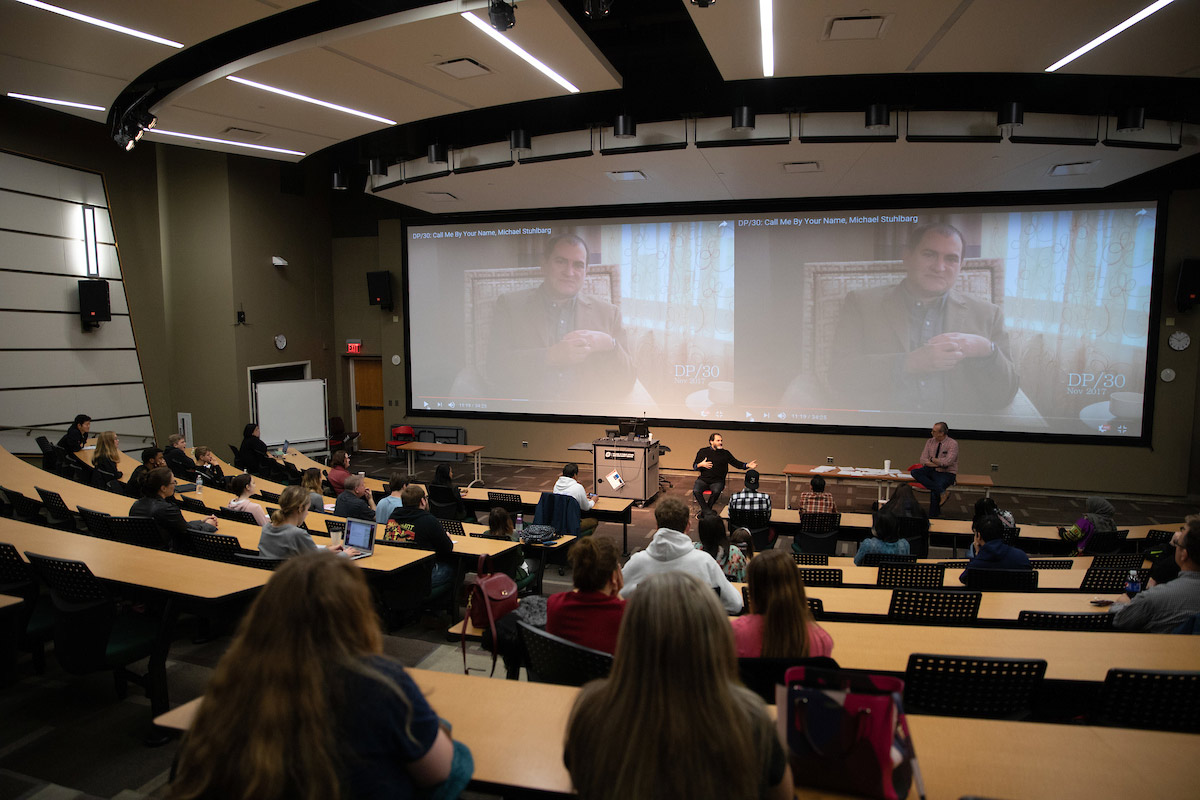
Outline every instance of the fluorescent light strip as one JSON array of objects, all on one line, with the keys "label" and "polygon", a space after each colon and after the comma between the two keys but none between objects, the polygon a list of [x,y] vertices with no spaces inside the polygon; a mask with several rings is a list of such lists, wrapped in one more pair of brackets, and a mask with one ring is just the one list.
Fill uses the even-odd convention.
[{"label": "fluorescent light strip", "polygon": [[241,147],[303,157],[307,154],[297,151],[223,139],[166,130],[157,128],[145,132],[151,135],[164,135],[214,143]]},{"label": "fluorescent light strip", "polygon": [[156,43],[179,49],[185,46],[181,43],[141,31],[123,26],[36,0],[15,0],[28,6],[51,12],[83,22]]},{"label": "fluorescent light strip", "polygon": [[396,125],[397,121],[335,104],[297,93],[234,76],[227,76],[228,80],[241,84],[305,102],[361,117],[388,125]]},{"label": "fluorescent light strip", "polygon": [[1073,52],[1059,61],[1046,68],[1044,72],[1053,72],[1066,65],[1141,21],[1170,4],[1174,0],[1159,0]]},{"label": "fluorescent light strip", "polygon": [[483,32],[571,93],[577,93],[581,90],[573,84],[499,32],[495,30],[486,22],[479,17],[469,12],[462,12],[461,16]]},{"label": "fluorescent light strip", "polygon": [[759,0],[759,4],[763,73],[763,77],[774,77],[773,18],[773,0]]},{"label": "fluorescent light strip", "polygon": [[13,98],[42,103],[65,106],[102,112],[106,110],[103,106],[82,103],[12,92],[8,92],[7,96]]}]

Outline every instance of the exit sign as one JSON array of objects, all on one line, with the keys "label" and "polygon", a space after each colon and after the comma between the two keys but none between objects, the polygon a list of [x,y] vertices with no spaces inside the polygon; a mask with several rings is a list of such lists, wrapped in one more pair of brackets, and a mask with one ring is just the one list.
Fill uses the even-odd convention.
[{"label": "exit sign", "polygon": [[362,339],[348,339],[346,342],[346,354],[350,354],[353,355],[362,353]]}]

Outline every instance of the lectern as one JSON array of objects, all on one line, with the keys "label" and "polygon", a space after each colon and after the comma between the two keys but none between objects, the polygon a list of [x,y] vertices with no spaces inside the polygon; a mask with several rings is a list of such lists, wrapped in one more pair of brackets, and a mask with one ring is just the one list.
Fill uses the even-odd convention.
[{"label": "lectern", "polygon": [[[612,497],[645,502],[658,492],[660,451],[658,439],[649,438],[615,437],[596,439],[593,443],[595,493],[602,497]],[[616,478],[609,479],[615,472]]]}]

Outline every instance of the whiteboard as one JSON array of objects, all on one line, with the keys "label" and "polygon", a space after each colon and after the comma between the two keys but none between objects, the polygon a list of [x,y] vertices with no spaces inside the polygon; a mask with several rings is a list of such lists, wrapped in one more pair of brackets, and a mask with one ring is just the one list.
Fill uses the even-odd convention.
[{"label": "whiteboard", "polygon": [[264,443],[270,447],[282,444],[285,440],[292,444],[310,442],[328,442],[327,424],[326,381],[322,379],[259,382],[255,385],[256,403],[260,436]]}]

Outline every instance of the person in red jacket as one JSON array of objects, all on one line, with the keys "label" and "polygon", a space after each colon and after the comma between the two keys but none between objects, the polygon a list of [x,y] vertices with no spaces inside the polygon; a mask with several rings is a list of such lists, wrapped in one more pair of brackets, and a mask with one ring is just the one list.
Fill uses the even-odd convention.
[{"label": "person in red jacket", "polygon": [[613,540],[586,536],[576,542],[569,554],[575,589],[555,594],[547,600],[547,632],[586,647],[608,653],[614,653],[619,629],[626,603],[618,594],[623,586],[619,549]]}]

